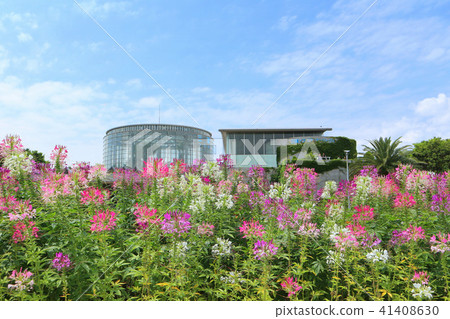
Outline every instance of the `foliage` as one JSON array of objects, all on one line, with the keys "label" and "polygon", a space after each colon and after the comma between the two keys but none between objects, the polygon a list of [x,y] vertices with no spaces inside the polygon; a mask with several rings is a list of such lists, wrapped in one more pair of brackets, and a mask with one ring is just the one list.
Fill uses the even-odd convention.
[{"label": "foliage", "polygon": [[[334,159],[326,162],[322,165],[317,162],[318,161],[304,160],[300,165],[296,165],[297,159],[294,157],[292,161],[289,161],[288,165],[290,164],[302,168],[311,168],[315,170],[315,172],[320,174],[339,168],[344,167],[345,169],[346,165],[346,164],[345,160]],[[277,168],[278,172],[278,176],[284,172],[284,166],[286,165],[279,165]]]},{"label": "foliage", "polygon": [[43,164],[48,163],[45,159],[45,155],[42,153],[36,150],[31,150],[27,148],[26,147],[25,151],[27,155],[31,155],[36,163],[40,163]]},{"label": "foliage", "polygon": [[[313,140],[313,143],[317,148],[320,154],[333,159],[345,159],[345,154],[344,150],[349,150],[349,158],[351,159],[357,156],[356,144],[355,140],[344,137],[329,137],[330,141]],[[301,143],[294,145],[287,145],[287,155],[290,156],[294,155],[294,156],[298,157],[305,143]],[[280,156],[280,146],[277,149],[277,158],[279,162]]]},{"label": "foliage", "polygon": [[400,146],[401,142],[400,137],[393,141],[391,141],[391,137],[385,138],[381,137],[377,140],[369,140],[370,146],[363,145],[363,151],[364,149],[363,157],[360,157],[354,160],[351,166],[352,175],[361,169],[365,166],[375,166],[380,174],[386,175],[394,170],[399,164],[411,164],[419,162],[410,156],[411,146],[409,145]]},{"label": "foliage", "polygon": [[439,137],[434,137],[434,138],[414,144],[414,148],[412,152],[413,156],[424,163],[423,167],[427,170],[432,171],[439,173],[450,170],[450,139],[442,139]]}]

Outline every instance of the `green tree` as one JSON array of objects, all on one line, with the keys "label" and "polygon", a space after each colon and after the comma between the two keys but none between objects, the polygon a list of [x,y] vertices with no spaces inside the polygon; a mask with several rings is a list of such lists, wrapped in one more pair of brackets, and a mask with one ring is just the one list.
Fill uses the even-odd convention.
[{"label": "green tree", "polygon": [[27,148],[25,151],[27,155],[31,155],[36,163],[48,163],[45,159],[45,155],[42,153],[36,150],[31,150]]},{"label": "green tree", "polygon": [[419,143],[414,144],[414,148],[412,152],[413,156],[424,163],[423,166],[424,169],[438,173],[450,170],[450,139],[444,139],[444,140],[439,137],[435,137],[431,139],[423,141]]},{"label": "green tree", "polygon": [[360,170],[364,166],[375,166],[380,174],[385,175],[394,170],[399,164],[418,164],[417,160],[411,156],[412,145],[408,145],[400,146],[401,142],[400,137],[393,141],[391,141],[391,137],[386,138],[380,137],[379,139],[369,140],[370,145],[363,145],[363,151],[362,156],[353,161],[351,169],[353,173]]}]

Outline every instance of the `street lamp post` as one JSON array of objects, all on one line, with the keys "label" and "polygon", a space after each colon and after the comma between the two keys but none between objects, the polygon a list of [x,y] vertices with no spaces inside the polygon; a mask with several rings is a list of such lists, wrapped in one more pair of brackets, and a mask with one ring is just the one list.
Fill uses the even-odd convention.
[{"label": "street lamp post", "polygon": [[349,150],[344,150],[345,154],[346,162],[346,171],[347,189],[347,194],[348,208],[350,211],[350,206],[349,189],[349,173],[348,162],[348,158]]}]

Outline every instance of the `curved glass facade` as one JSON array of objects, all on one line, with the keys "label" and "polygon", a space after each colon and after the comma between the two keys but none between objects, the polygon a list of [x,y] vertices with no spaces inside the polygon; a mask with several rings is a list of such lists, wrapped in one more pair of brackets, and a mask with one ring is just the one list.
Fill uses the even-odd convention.
[{"label": "curved glass facade", "polygon": [[142,169],[144,161],[151,157],[163,159],[166,163],[170,163],[175,159],[182,159],[187,165],[193,165],[195,160],[214,160],[214,145],[211,133],[207,131],[193,127],[185,126],[162,124],[142,124],[140,125],[130,125],[114,128],[107,131],[103,143],[103,158],[104,164],[107,169],[114,168],[131,168]]}]

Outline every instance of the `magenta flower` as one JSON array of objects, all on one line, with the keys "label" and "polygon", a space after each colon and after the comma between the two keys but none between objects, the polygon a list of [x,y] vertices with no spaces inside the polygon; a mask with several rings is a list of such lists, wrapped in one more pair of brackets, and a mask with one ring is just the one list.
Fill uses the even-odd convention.
[{"label": "magenta flower", "polygon": [[22,242],[28,240],[29,238],[36,237],[37,239],[39,230],[36,226],[35,228],[35,223],[29,220],[24,220],[26,221],[20,221],[16,223],[13,227],[14,231],[12,238],[14,242],[15,243]]},{"label": "magenta flower", "polygon": [[68,256],[69,255],[63,255],[63,253],[62,252],[58,252],[52,262],[53,263],[53,267],[57,269],[59,271],[64,270],[69,268],[71,264],[71,262]]},{"label": "magenta flower", "polygon": [[240,232],[244,234],[243,238],[262,238],[263,234],[265,233],[264,228],[259,222],[252,219],[251,221],[244,221],[241,227],[239,228]]},{"label": "magenta flower", "polygon": [[19,291],[26,290],[30,291],[33,287],[34,283],[34,280],[30,279],[33,275],[33,273],[32,273],[26,269],[23,272],[21,267],[19,271],[14,270],[9,278],[14,280],[15,282],[14,284],[10,284],[8,285],[8,289],[17,290]]},{"label": "magenta flower", "polygon": [[144,160],[144,165],[142,175],[146,177],[153,178],[161,178],[169,176],[169,168],[170,167],[165,164],[163,159],[151,158],[150,157],[146,163]]},{"label": "magenta flower", "polygon": [[66,147],[61,145],[56,145],[50,155],[50,158],[55,167],[59,169],[63,168],[66,166],[66,162],[65,162],[68,155],[68,152]]},{"label": "magenta flower", "polygon": [[393,235],[391,239],[391,244],[395,245],[400,244],[398,245],[404,244],[412,240],[416,241],[420,239],[425,239],[425,232],[423,228],[410,225],[410,227],[403,231],[394,230]]},{"label": "magenta flower", "polygon": [[374,214],[374,209],[367,205],[363,206],[357,206],[353,208],[359,213],[353,215],[352,217],[354,222],[361,223],[359,222],[372,220],[374,219],[373,212]]},{"label": "magenta flower", "polygon": [[0,156],[5,158],[14,153],[20,153],[24,152],[20,137],[17,135],[7,135],[2,141],[0,144]]},{"label": "magenta flower", "polygon": [[24,220],[25,219],[30,218],[34,218],[36,213],[36,210],[31,207],[33,206],[29,204],[29,201],[19,201],[21,202],[17,202],[14,206],[14,211],[9,213],[8,214],[10,221]]},{"label": "magenta flower", "polygon": [[143,232],[148,228],[150,224],[158,224],[162,221],[158,218],[157,214],[157,210],[148,208],[146,205],[141,205],[137,204],[135,205],[136,211],[135,210],[134,214],[136,217],[136,223],[138,224],[138,228],[135,230],[138,232]]},{"label": "magenta flower", "polygon": [[395,199],[394,200],[394,207],[397,208],[410,208],[416,205],[416,201],[414,199],[413,195],[411,195],[407,192],[403,194],[401,193],[399,193],[397,194]]},{"label": "magenta flower", "polygon": [[429,281],[429,276],[427,273],[422,271],[418,272],[415,271],[415,273],[412,279],[413,282],[417,282],[423,285],[427,285]]},{"label": "magenta flower", "polygon": [[91,232],[101,232],[107,230],[111,230],[115,228],[116,224],[115,212],[106,210],[104,211],[98,211],[96,215],[94,215],[92,220],[89,221],[92,223],[91,228],[90,227]]},{"label": "magenta flower", "polygon": [[273,245],[273,240],[266,242],[262,240],[258,240],[254,245],[253,252],[255,256],[255,259],[261,260],[262,259],[268,259],[275,255],[276,255],[277,251],[279,248]]},{"label": "magenta flower", "polygon": [[439,232],[440,233],[436,236],[438,237],[437,239],[435,234],[430,239],[430,244],[432,244],[431,249],[432,252],[441,253],[445,253],[446,251],[450,251],[450,233],[446,234],[442,234]]},{"label": "magenta flower", "polygon": [[0,211],[2,211],[6,213],[10,211],[14,210],[18,207],[19,203],[14,196],[10,196],[3,198],[4,197],[0,197]]},{"label": "magenta flower", "polygon": [[281,287],[288,293],[288,297],[290,297],[294,295],[300,290],[302,289],[302,286],[299,285],[296,280],[291,277],[285,277],[281,283]]},{"label": "magenta flower", "polygon": [[164,216],[164,218],[161,223],[161,230],[166,234],[177,233],[179,237],[183,233],[188,232],[191,227],[191,224],[189,220],[190,214],[185,213],[181,211],[168,211]]},{"label": "magenta flower", "polygon": [[209,236],[213,236],[214,232],[213,234],[214,225],[207,223],[202,223],[202,224],[198,226],[197,230],[197,234],[202,235]]},{"label": "magenta flower", "polygon": [[83,204],[87,205],[91,204],[98,205],[103,205],[108,196],[108,192],[106,191],[105,190],[105,195],[100,189],[93,187],[91,187],[81,192],[81,196],[80,201]]}]

